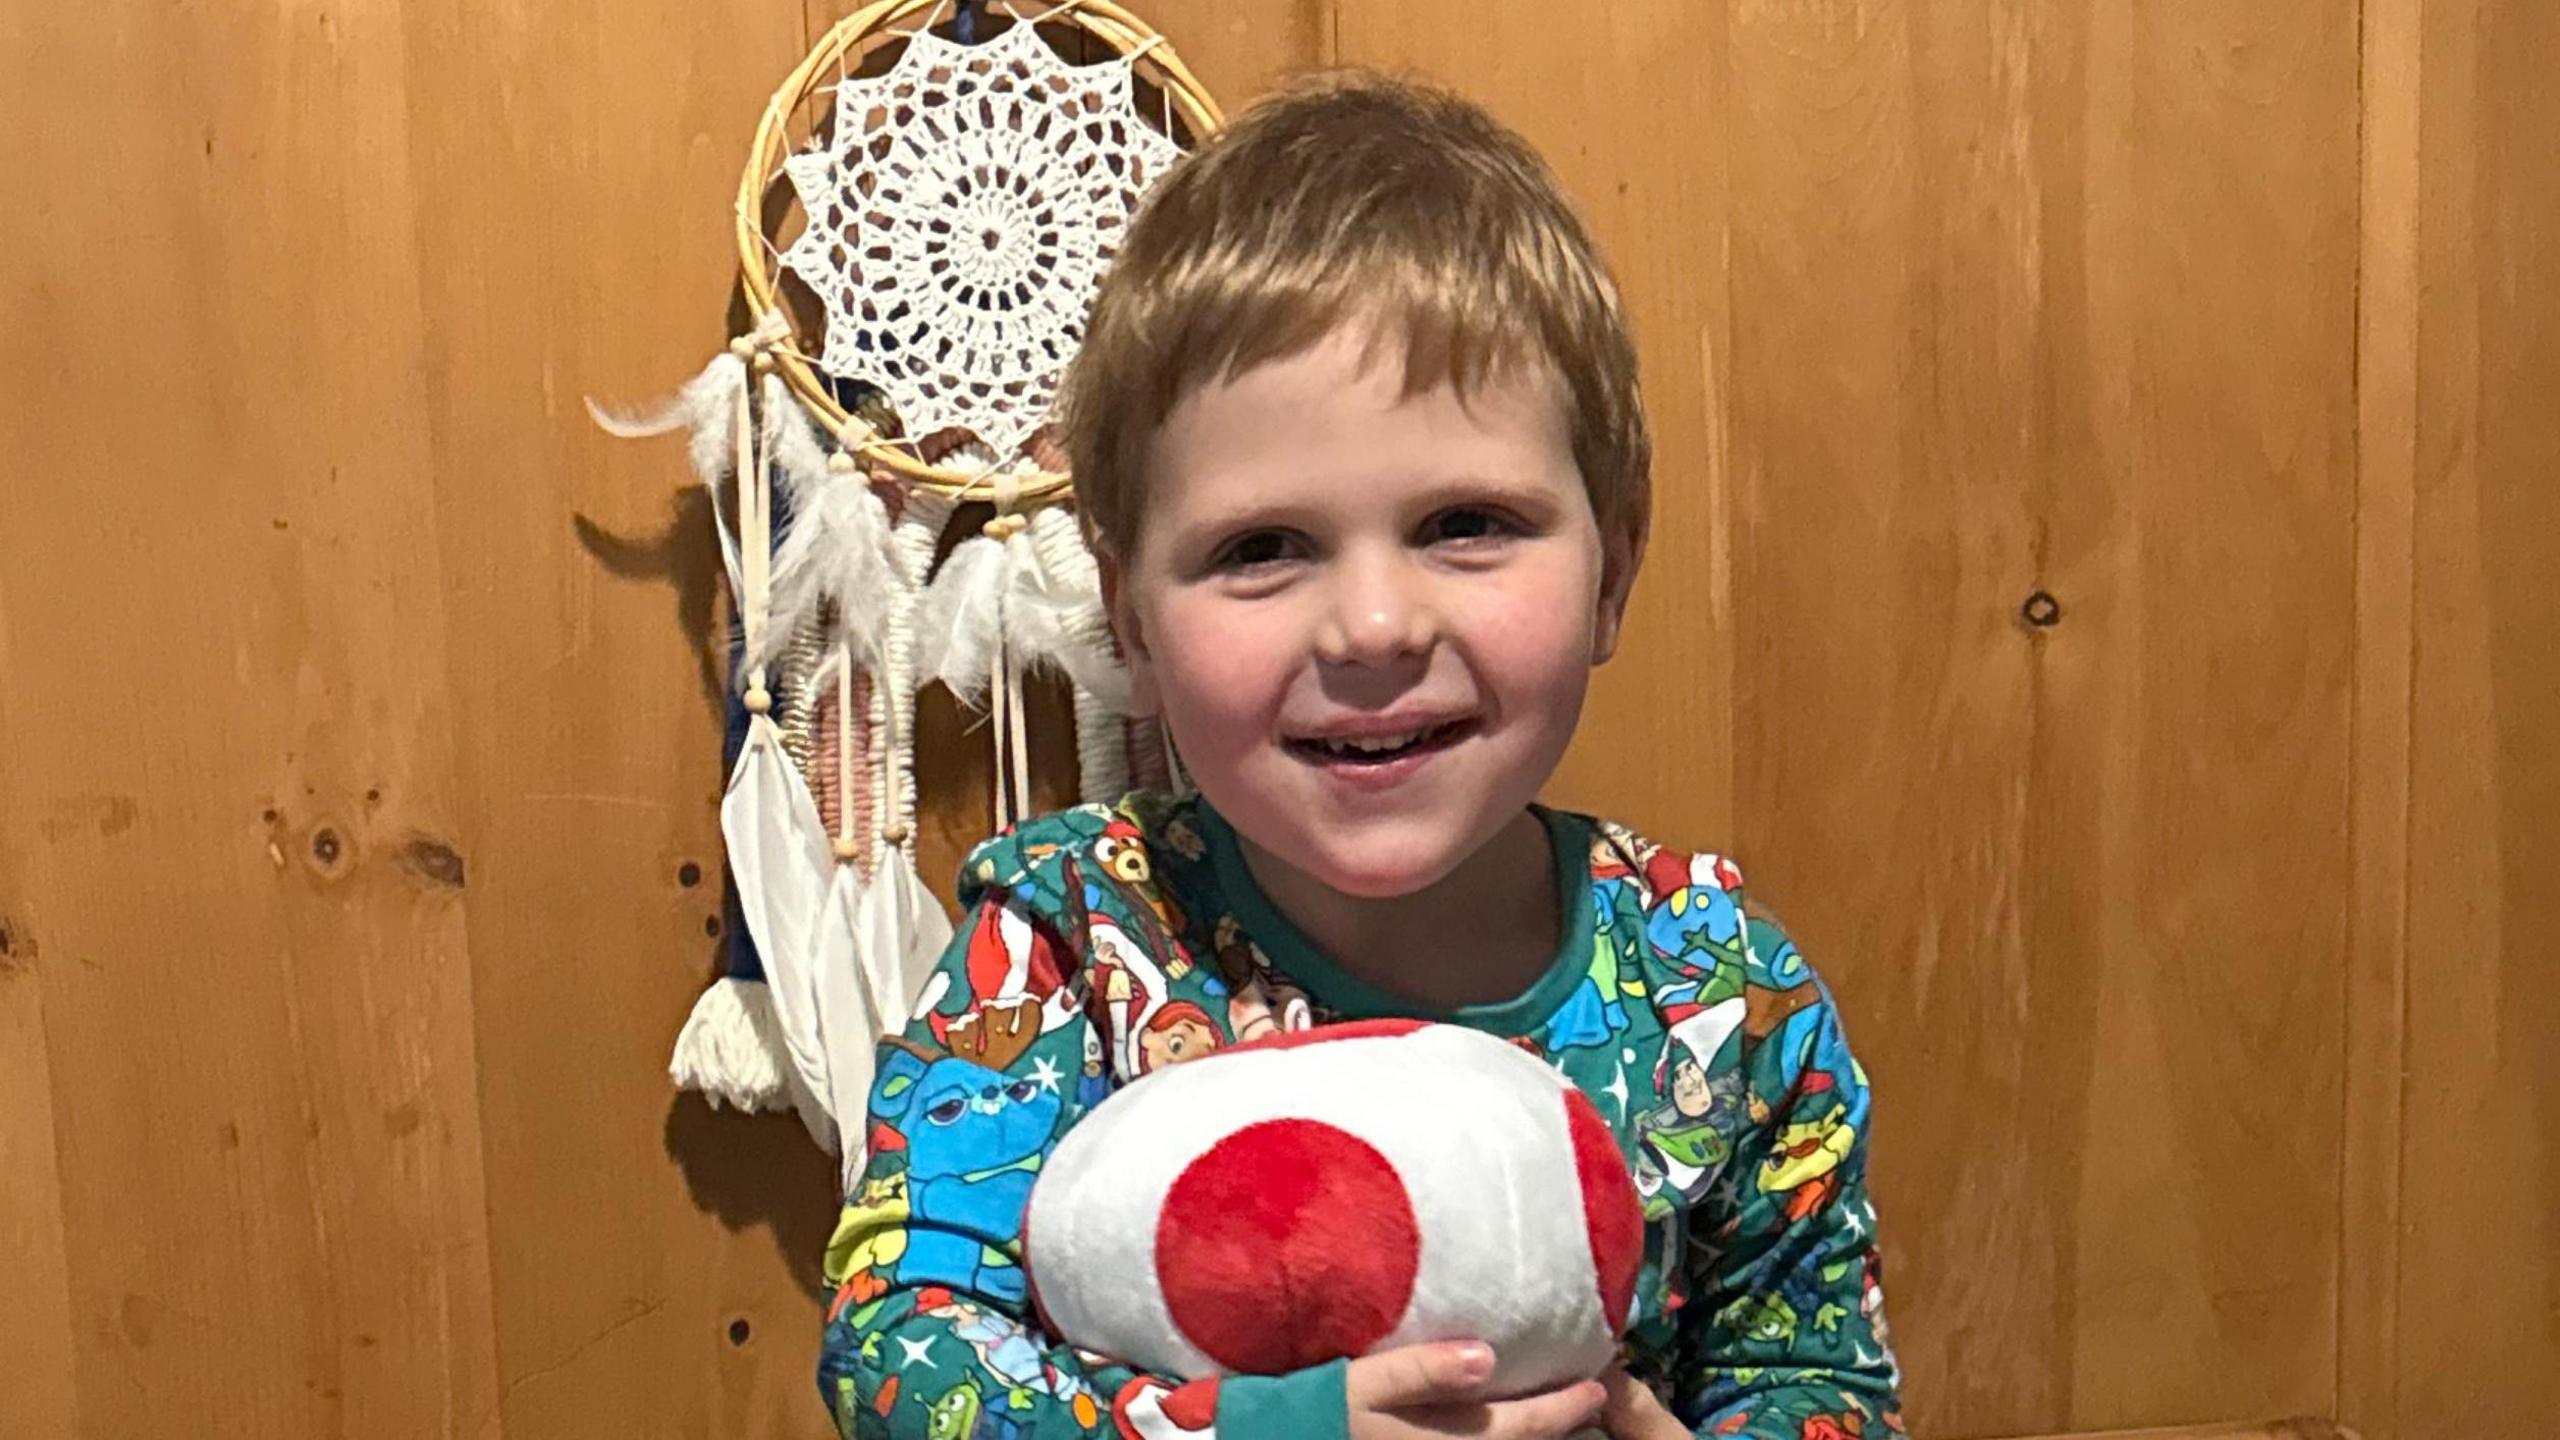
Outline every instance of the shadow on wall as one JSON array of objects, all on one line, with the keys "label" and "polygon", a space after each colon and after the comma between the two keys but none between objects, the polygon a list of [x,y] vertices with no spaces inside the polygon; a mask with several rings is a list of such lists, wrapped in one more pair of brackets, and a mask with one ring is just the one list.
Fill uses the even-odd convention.
[{"label": "shadow on wall", "polygon": [[814,1145],[798,1119],[789,1113],[744,1115],[729,1110],[715,1111],[698,1095],[678,1092],[671,1097],[663,1130],[665,1150],[683,1172],[693,1203],[733,1233],[757,1227],[769,1231],[789,1272],[811,1298],[822,1306],[829,1296],[819,1267],[836,1219],[834,1160]]},{"label": "shadow on wall", "polygon": [[699,691],[716,724],[726,723],[725,664],[719,641],[723,580],[710,493],[698,485],[685,485],[670,495],[665,526],[652,536],[621,536],[607,530],[583,513],[571,517],[580,545],[610,574],[618,578],[662,582],[672,591],[678,625],[694,654]]}]

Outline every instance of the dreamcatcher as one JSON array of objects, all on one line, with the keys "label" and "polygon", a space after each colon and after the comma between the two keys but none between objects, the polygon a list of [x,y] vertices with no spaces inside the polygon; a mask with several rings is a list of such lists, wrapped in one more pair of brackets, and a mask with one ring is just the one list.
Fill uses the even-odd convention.
[{"label": "dreamcatcher", "polygon": [[[1072,694],[1080,795],[1098,800],[1169,779],[1169,758],[1151,720],[1129,716],[1127,687],[1048,423],[1096,285],[1138,200],[1192,140],[1217,128],[1219,111],[1159,36],[1106,0],[1073,0],[1033,15],[946,9],[946,0],[881,0],[838,23],[767,105],[735,203],[743,292],[753,323],[660,413],[636,419],[596,418],[620,435],[689,429],[693,465],[712,492],[738,621],[732,769],[721,816],[746,937],[683,1028],[670,1067],[678,1085],[751,1111],[790,1105],[855,1174],[876,1042],[939,998],[921,993],[952,928],[915,867],[914,703],[921,684],[939,682],[988,715],[995,759],[994,820],[1008,825],[1030,805],[1022,677],[1035,666],[1062,674]],[[981,530],[942,553],[952,516],[972,500],[993,506]]]}]

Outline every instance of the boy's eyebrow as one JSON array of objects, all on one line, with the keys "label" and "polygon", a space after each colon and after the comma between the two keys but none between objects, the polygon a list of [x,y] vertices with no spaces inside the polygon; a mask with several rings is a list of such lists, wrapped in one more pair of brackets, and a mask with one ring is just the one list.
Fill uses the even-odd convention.
[{"label": "boy's eyebrow", "polygon": [[[1492,477],[1472,473],[1438,478],[1412,488],[1413,510],[1427,512],[1465,503],[1496,503],[1526,511],[1543,511],[1559,499],[1550,487],[1528,477]],[[1244,529],[1287,526],[1302,527],[1318,516],[1323,508],[1296,494],[1278,493],[1266,498],[1245,499],[1187,517],[1177,530],[1181,534],[1224,533]]]}]

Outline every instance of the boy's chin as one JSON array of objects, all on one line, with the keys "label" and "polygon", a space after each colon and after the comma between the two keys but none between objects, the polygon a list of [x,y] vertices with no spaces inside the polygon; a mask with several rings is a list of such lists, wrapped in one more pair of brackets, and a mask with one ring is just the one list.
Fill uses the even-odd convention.
[{"label": "boy's chin", "polygon": [[1305,837],[1306,847],[1313,852],[1296,861],[1297,867],[1339,894],[1362,900],[1394,900],[1420,893],[1449,876],[1466,856],[1436,824],[1408,822],[1363,827],[1360,834],[1316,834]]}]

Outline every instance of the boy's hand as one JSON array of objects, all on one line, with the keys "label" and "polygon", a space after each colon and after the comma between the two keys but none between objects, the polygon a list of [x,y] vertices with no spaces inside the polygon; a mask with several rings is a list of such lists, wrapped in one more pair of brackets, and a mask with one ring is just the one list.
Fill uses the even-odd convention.
[{"label": "boy's hand", "polygon": [[1346,1369],[1350,1440],[1423,1440],[1427,1437],[1466,1436],[1473,1440],[1562,1440],[1596,1420],[1609,1394],[1599,1381],[1585,1381],[1541,1394],[1490,1402],[1477,1398],[1495,1368],[1492,1349],[1473,1342],[1444,1342],[1405,1347],[1353,1360]]},{"label": "boy's hand", "polygon": [[1613,1368],[1602,1377],[1608,1399],[1600,1421],[1610,1440],[1692,1440],[1692,1432],[1675,1418],[1648,1387],[1629,1376],[1624,1370]]}]

